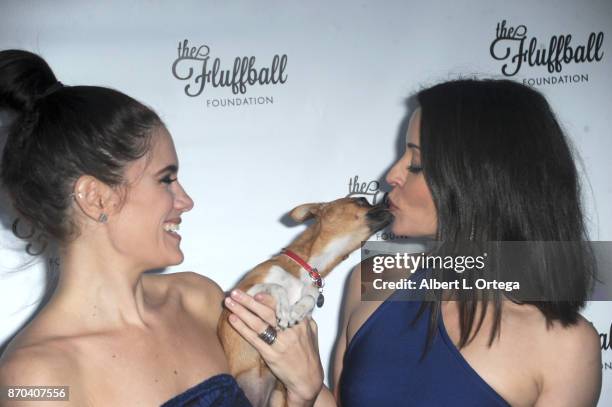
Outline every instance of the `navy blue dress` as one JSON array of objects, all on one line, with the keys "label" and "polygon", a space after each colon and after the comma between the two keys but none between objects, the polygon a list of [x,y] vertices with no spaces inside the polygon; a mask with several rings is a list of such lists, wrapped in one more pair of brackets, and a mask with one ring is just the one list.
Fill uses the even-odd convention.
[{"label": "navy blue dress", "polygon": [[437,333],[429,351],[421,361],[420,359],[425,345],[429,314],[426,310],[412,327],[411,323],[419,308],[421,301],[398,301],[399,296],[406,294],[398,290],[379,306],[353,337],[346,350],[340,384],[341,405],[345,407],[400,406],[423,407],[510,407],[508,403],[487,384],[465,360],[448,335],[440,314]]},{"label": "navy blue dress", "polygon": [[167,401],[160,407],[253,407],[250,403],[234,378],[234,377],[228,374],[218,374],[209,378]]}]

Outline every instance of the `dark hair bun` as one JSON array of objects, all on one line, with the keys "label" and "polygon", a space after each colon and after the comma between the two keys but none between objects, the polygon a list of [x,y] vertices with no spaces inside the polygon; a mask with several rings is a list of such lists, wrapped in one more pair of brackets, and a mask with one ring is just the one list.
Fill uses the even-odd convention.
[{"label": "dark hair bun", "polygon": [[124,169],[127,164],[145,155],[149,148],[153,129],[164,125],[155,112],[138,101],[114,89],[92,86],[73,86],[61,87],[49,66],[41,57],[30,52],[18,50],[0,51],[0,109],[13,110],[19,114],[10,126],[0,162],[0,178],[19,214],[30,223],[38,233],[65,242],[79,232],[70,211],[72,204],[71,194],[76,180],[85,173],[110,186],[115,187],[124,184]]},{"label": "dark hair bun", "polygon": [[44,93],[47,89],[57,82],[55,75],[47,63],[39,56],[33,53],[22,50],[5,50],[0,52],[0,108],[9,108],[21,112],[27,111],[32,109],[37,97]]}]

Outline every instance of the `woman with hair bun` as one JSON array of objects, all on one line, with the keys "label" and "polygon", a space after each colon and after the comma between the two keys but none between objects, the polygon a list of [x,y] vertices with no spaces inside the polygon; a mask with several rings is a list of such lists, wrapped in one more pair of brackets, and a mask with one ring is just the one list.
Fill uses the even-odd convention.
[{"label": "woman with hair bun", "polygon": [[[61,264],[58,284],[49,301],[35,318],[15,336],[0,359],[0,386],[69,386],[69,405],[115,406],[192,405],[239,406],[250,405],[228,370],[227,361],[215,332],[224,294],[213,281],[196,273],[148,274],[143,272],[181,263],[183,259],[178,231],[183,215],[195,205],[178,180],[179,163],[172,138],[158,115],[147,106],[116,90],[92,86],[63,86],[43,59],[34,53],[18,50],[0,51],[0,108],[13,110],[18,114],[9,131],[1,162],[1,180],[21,218],[32,224],[36,232],[58,243]],[[277,342],[287,335],[301,336],[309,346],[289,349],[283,363],[275,365],[277,375],[289,383],[288,389],[292,405],[307,405],[321,386],[320,361],[304,354],[316,354],[316,335],[311,332],[309,323],[278,334]],[[303,377],[287,368],[313,361]],[[26,406],[28,402],[20,401],[13,405]]]}]

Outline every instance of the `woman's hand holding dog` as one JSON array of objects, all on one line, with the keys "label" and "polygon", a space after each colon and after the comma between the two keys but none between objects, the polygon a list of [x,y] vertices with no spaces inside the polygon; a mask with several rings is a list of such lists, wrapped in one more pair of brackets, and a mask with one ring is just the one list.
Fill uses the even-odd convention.
[{"label": "woman's hand holding dog", "polygon": [[290,406],[312,406],[323,385],[323,370],[319,355],[317,326],[314,320],[307,318],[291,328],[278,331],[275,341],[270,345],[260,338],[259,334],[265,331],[268,326],[276,327],[277,323],[275,309],[275,301],[271,296],[261,293],[253,297],[239,290],[233,290],[231,297],[226,298],[225,304],[232,313],[229,320],[232,325],[260,354],[276,377],[287,387],[287,399]]}]

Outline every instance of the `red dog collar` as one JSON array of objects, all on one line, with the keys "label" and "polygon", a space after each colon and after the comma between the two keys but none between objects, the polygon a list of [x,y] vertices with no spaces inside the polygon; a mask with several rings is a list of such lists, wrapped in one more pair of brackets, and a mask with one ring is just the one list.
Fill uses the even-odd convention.
[{"label": "red dog collar", "polygon": [[307,271],[314,284],[319,290],[319,295],[317,299],[317,307],[321,307],[323,305],[324,299],[322,292],[323,290],[323,281],[321,276],[317,269],[310,265],[298,255],[294,252],[288,249],[282,249],[282,253],[290,258],[298,264]]}]

